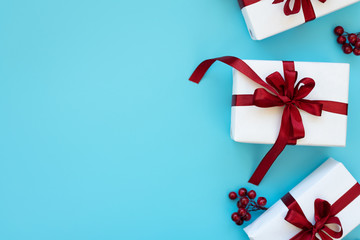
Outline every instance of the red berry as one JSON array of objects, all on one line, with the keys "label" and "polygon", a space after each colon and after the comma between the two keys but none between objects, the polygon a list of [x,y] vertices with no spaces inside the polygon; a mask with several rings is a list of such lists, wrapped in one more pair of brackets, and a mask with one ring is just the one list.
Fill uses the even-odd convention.
[{"label": "red berry", "polygon": [[236,224],[240,226],[245,222],[241,219],[238,221],[236,221]]},{"label": "red berry", "polygon": [[344,53],[346,54],[350,54],[353,50],[352,46],[350,44],[344,43],[346,44],[343,44],[342,48]]},{"label": "red berry", "polygon": [[248,205],[250,201],[248,197],[242,197],[240,200],[242,206],[246,207]]},{"label": "red berry", "polygon": [[244,217],[243,216],[244,221],[250,221],[251,219],[251,215],[248,211]]},{"label": "red berry", "polygon": [[360,54],[360,48],[355,48],[353,51],[354,55],[359,56]]},{"label": "red berry", "polygon": [[239,192],[239,196],[243,197],[246,196],[247,192],[248,191],[244,188],[240,188],[242,189],[239,189],[238,194]]},{"label": "red berry", "polygon": [[257,201],[257,204],[262,207],[264,207],[267,203],[267,202],[266,198],[263,197],[259,197]]},{"label": "red berry", "polygon": [[237,207],[240,208],[242,208],[243,207],[240,200],[237,202]]},{"label": "red berry", "polygon": [[360,40],[359,37],[354,46],[356,48],[360,48]]},{"label": "red berry", "polygon": [[229,193],[229,197],[231,200],[235,200],[237,198],[237,194],[235,192],[231,192]]},{"label": "red berry", "polygon": [[344,44],[346,41],[346,37],[344,36],[340,36],[337,38],[337,42],[340,44]]},{"label": "red berry", "polygon": [[356,43],[357,39],[358,39],[356,34],[350,34],[348,37],[349,42],[354,45]]},{"label": "red berry", "polygon": [[248,197],[251,199],[255,199],[256,197],[256,192],[253,190],[252,190],[248,192]]},{"label": "red berry", "polygon": [[247,211],[245,208],[241,207],[240,209],[239,207],[238,214],[241,216],[239,217],[244,217],[246,215]]},{"label": "red berry", "polygon": [[236,212],[234,213],[233,213],[231,217],[234,222],[236,222],[240,220],[241,220],[241,218],[237,212]]},{"label": "red berry", "polygon": [[340,26],[338,26],[334,29],[334,33],[339,36],[343,34],[344,32],[344,28]]}]

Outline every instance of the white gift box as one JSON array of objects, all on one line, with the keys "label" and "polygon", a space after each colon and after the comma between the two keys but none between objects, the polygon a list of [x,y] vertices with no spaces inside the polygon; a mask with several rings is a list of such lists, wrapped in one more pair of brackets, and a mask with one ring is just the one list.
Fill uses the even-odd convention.
[{"label": "white gift box", "polygon": [[[281,123],[281,119],[284,107],[261,108],[256,106],[233,106],[231,112],[231,135],[232,139],[238,142],[253,143],[270,144],[274,143],[279,133]],[[298,81],[305,77],[313,78],[316,84],[315,87],[305,99],[334,101],[348,103],[349,73],[349,64],[337,63],[296,62],[295,62],[295,70],[298,71]],[[346,140],[347,116],[345,115],[323,111],[320,117],[312,115],[302,110],[300,110],[305,130],[305,137],[297,141],[297,145],[337,146],[345,146]],[[277,70],[283,75],[283,62],[277,61],[243,60],[263,79]],[[233,76],[233,94],[253,94],[256,88],[263,88],[238,71],[234,69]]]},{"label": "white gift box", "polygon": [[[242,12],[246,22],[249,32],[251,36],[254,40],[260,40],[271,36],[290,29],[305,23],[305,20],[302,8],[299,13],[292,15],[286,16],[283,11],[284,3],[272,4],[274,0],[262,0],[242,8]],[[332,0],[328,0],[324,3],[322,3],[318,0],[311,0],[315,13],[316,17],[318,18],[325,15],[360,1],[360,0],[340,0],[336,1]]]},{"label": "white gift box", "polygon": [[[357,182],[342,164],[333,159],[329,159],[322,165],[293,189],[289,192],[299,204],[308,220],[313,224],[315,223],[314,216],[314,201],[318,198],[325,200],[332,204],[336,201],[357,183]],[[251,240],[286,240],[290,239],[300,232],[301,230],[288,222],[284,219],[289,210],[281,200],[277,202],[250,225],[244,229]],[[335,216],[340,219],[343,230],[343,235],[341,239],[344,237],[360,224],[360,197],[357,197],[339,213]]]}]

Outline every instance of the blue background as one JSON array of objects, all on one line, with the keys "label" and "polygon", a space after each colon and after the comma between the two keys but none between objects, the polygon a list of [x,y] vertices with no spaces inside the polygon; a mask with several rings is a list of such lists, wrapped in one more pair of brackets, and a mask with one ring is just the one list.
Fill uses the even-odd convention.
[{"label": "blue background", "polygon": [[[187,80],[194,68],[204,59],[226,55],[233,55],[247,59],[290,60],[342,62],[351,63],[350,100],[347,147],[339,148],[291,146],[286,149],[259,187],[253,187],[259,194],[268,197],[270,206],[330,156],[344,162],[356,178],[360,180],[360,163],[358,157],[359,120],[360,57],[343,54],[332,31],[336,25],[342,25],[350,32],[360,31],[360,3],[263,41],[252,41],[249,36],[236,0],[157,0],[147,1],[101,0],[64,0],[60,1],[38,0],[2,0],[0,7],[0,239],[8,240],[137,239],[247,239],[244,231],[229,219],[236,206],[227,197],[228,192],[248,185],[247,181],[257,164],[271,146],[236,143],[230,139],[231,68],[217,63],[199,86]],[[344,239],[352,240],[360,236],[359,227]]]}]

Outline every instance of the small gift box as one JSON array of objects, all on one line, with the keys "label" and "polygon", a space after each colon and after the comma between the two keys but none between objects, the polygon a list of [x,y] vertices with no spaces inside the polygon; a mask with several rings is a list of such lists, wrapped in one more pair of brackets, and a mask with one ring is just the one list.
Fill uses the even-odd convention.
[{"label": "small gift box", "polygon": [[347,111],[349,75],[349,64],[335,63],[322,63],[306,62],[242,60],[235,57],[227,57],[210,59],[201,63],[190,78],[191,81],[198,83],[212,64],[216,61],[220,61],[234,68],[234,76],[231,123],[231,136],[235,141],[251,143],[274,144],[259,165],[249,182],[258,185],[277,157],[287,145],[291,144],[327,146],[345,146],[346,141]]},{"label": "small gift box", "polygon": [[343,165],[333,159],[329,159],[322,165],[264,213],[250,225],[244,229],[251,240],[266,240],[270,239],[279,240],[324,240],[341,239],[344,237],[360,224],[360,186],[353,177]]},{"label": "small gift box", "polygon": [[238,0],[250,34],[254,40],[260,40],[271,36],[290,29],[302,24],[350,5],[359,1],[360,0],[343,0],[339,1],[323,0],[247,0]]}]

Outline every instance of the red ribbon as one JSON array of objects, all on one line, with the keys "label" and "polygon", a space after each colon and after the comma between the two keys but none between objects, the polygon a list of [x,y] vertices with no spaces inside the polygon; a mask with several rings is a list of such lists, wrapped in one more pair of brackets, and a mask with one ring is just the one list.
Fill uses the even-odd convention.
[{"label": "red ribbon", "polygon": [[238,0],[238,2],[240,6],[241,9],[245,7],[256,3],[262,0]]},{"label": "red ribbon", "polygon": [[296,144],[297,139],[304,138],[305,132],[299,108],[315,116],[321,116],[322,110],[339,114],[347,115],[347,104],[345,103],[330,101],[317,101],[304,99],[312,90],[315,86],[315,81],[310,78],[305,78],[301,80],[295,85],[298,73],[295,71],[294,62],[283,62],[285,80],[278,71],[271,74],[266,78],[266,82],[261,79],[244,61],[235,57],[228,56],[218,58],[210,59],[203,61],[196,69],[190,78],[192,82],[199,83],[207,71],[215,61],[220,61],[234,68],[242,73],[249,78],[263,87],[256,89],[253,95],[249,94],[243,95],[233,95],[232,106],[248,106],[253,105],[264,108],[279,106],[284,106],[280,129],[278,137],[274,145],[265,156],[248,182],[258,185],[266,174],[269,169],[279,155],[288,144]]},{"label": "red ribbon", "polygon": [[[342,225],[339,218],[335,216],[340,212],[360,195],[360,186],[357,182],[354,186],[341,197],[332,205],[326,201],[321,199],[316,199],[314,204],[315,210],[315,225],[308,221],[300,206],[290,193],[286,194],[282,199],[283,203],[286,205],[289,210],[285,218],[286,221],[299,228],[302,230],[289,240],[320,240],[318,236],[323,240],[327,240],[338,239],[343,236],[343,232]],[[334,224],[338,226],[339,230],[340,231],[336,231],[330,228],[329,228],[328,224]]]},{"label": "red ribbon", "polygon": [[[304,16],[306,22],[313,20],[317,17],[316,16],[311,0],[278,0],[274,0],[273,4],[277,4],[286,1],[284,7],[284,14],[287,16],[299,13],[302,8]],[[251,5],[260,1],[262,0],[238,0],[241,9],[242,8]],[[294,2],[293,8],[291,9],[290,5],[292,1]],[[327,2],[325,0],[317,0],[323,3]]]},{"label": "red ribbon", "polygon": [[[293,9],[290,8],[290,3],[293,1],[289,0],[286,0],[286,1],[284,7],[284,12],[286,16],[287,16],[299,13],[302,8],[305,19],[305,22],[307,22],[315,19],[316,17],[311,0],[294,0],[294,2]],[[285,0],[274,0],[273,4],[277,4],[285,1]],[[324,3],[327,1],[325,0],[317,0],[323,3]]]}]

